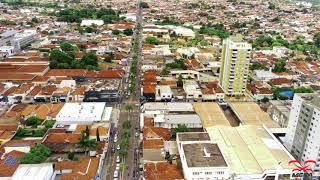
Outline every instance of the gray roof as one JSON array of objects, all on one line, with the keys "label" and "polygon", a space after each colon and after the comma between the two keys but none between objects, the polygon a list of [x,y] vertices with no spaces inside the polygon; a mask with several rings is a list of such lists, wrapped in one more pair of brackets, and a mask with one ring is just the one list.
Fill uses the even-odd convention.
[{"label": "gray roof", "polygon": [[169,115],[164,115],[165,122],[168,124],[201,124],[201,122],[200,117],[196,114],[167,114]]},{"label": "gray roof", "polygon": [[17,31],[15,30],[10,30],[6,31],[1,34],[0,33],[0,37],[8,37],[13,35],[17,33]]}]

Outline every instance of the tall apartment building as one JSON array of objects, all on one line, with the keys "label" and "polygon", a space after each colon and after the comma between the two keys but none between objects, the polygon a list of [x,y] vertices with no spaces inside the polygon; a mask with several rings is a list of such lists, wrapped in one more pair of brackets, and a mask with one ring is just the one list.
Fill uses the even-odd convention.
[{"label": "tall apartment building", "polygon": [[316,160],[318,164],[314,167],[315,173],[313,174],[319,176],[320,154],[320,94],[295,94],[293,100],[289,118],[287,133],[284,140],[284,145],[291,153],[296,159],[302,162],[309,159]]},{"label": "tall apartment building", "polygon": [[248,43],[242,41],[242,36],[235,36],[224,40],[223,43],[221,60],[220,75],[220,84],[226,94],[231,96],[238,95],[244,95],[247,80],[249,71],[250,57],[252,46]]}]

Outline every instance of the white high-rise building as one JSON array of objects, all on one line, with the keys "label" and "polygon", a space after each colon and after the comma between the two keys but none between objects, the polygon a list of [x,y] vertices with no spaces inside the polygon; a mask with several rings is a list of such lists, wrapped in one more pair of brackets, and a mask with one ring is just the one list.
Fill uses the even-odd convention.
[{"label": "white high-rise building", "polygon": [[293,156],[298,160],[302,162],[306,160],[313,160],[317,161],[317,165],[314,166],[314,175],[319,176],[320,154],[320,94],[296,94],[294,96],[290,113],[287,131],[284,141],[284,145]]}]

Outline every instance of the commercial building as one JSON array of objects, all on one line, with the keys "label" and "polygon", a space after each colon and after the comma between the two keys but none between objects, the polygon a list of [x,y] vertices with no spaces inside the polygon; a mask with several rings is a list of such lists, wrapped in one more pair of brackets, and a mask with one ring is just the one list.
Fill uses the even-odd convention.
[{"label": "commercial building", "polygon": [[12,177],[12,179],[19,180],[35,180],[33,179],[42,180],[50,180],[54,178],[53,167],[54,166],[50,163],[43,163],[39,164],[29,164],[19,165],[19,166],[15,172]]},{"label": "commercial building", "polygon": [[292,103],[292,101],[290,100],[272,100],[268,102],[270,104],[267,110],[267,112],[272,119],[279,124],[280,127],[284,128],[288,126],[289,116]]},{"label": "commercial building", "polygon": [[[319,165],[320,161],[320,153],[319,149],[320,143],[319,138],[320,140],[320,98],[319,94],[295,94],[292,104],[290,113],[289,118],[287,133],[284,140],[284,144],[294,157],[302,162],[306,160],[312,159],[317,161],[317,165]],[[314,175],[319,176],[319,166],[315,166],[314,169]]]},{"label": "commercial building", "polygon": [[91,103],[87,102],[82,102],[84,103],[66,103],[56,117],[57,124],[63,125],[80,124],[92,124],[96,122],[107,122],[110,120],[112,109],[112,107],[105,107],[106,103],[104,102],[95,102]]},{"label": "commercial building", "polygon": [[265,112],[254,102],[229,102],[229,104],[231,109],[239,120],[242,126],[243,125],[253,125],[261,127],[266,126],[264,127],[271,128],[279,128],[279,125],[269,117],[269,115]]},{"label": "commercial building", "polygon": [[294,158],[278,140],[266,128],[257,126],[245,125],[237,127],[215,126],[206,129],[212,142],[217,144],[229,168],[229,176],[228,178],[237,180],[262,179],[289,179],[294,167],[289,165],[288,162]]},{"label": "commercial building", "polygon": [[242,38],[239,36],[234,36],[236,37],[231,37],[223,41],[222,53],[221,58],[220,77],[220,82],[221,86],[226,94],[231,96],[238,95],[243,95],[245,91],[247,79],[248,79],[249,68],[250,58],[250,54],[252,47],[251,45],[245,42],[242,42]]},{"label": "commercial building", "polygon": [[184,175],[187,180],[198,179],[227,179],[229,176],[229,168],[227,163],[223,155],[220,150],[219,146],[211,141],[207,133],[177,133],[177,143]]}]

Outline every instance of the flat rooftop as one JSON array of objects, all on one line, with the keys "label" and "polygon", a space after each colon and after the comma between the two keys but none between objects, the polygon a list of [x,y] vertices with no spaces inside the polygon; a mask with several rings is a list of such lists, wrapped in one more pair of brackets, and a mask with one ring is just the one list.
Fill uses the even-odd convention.
[{"label": "flat rooftop", "polygon": [[196,112],[200,117],[200,119],[204,128],[219,125],[231,126],[229,122],[225,116],[222,110],[217,103],[207,102],[203,102],[199,103],[193,103],[193,106]]},{"label": "flat rooftop", "polygon": [[56,119],[58,123],[65,122],[89,122],[105,120],[108,121],[111,115],[112,107],[105,107],[106,103],[104,102],[83,102],[79,103],[65,103],[65,104],[58,114],[57,113]]},{"label": "flat rooftop", "polygon": [[204,132],[190,132],[188,133],[177,133],[177,138],[178,136],[179,141],[210,141],[210,138],[208,133]]},{"label": "flat rooftop", "polygon": [[261,127],[264,125],[269,128],[278,128],[279,126],[276,122],[272,120],[268,114],[262,110],[260,108],[255,102],[229,102],[229,104],[232,110],[236,115],[239,119],[242,125],[256,125]]},{"label": "flat rooftop", "polygon": [[188,167],[224,167],[228,166],[217,144],[209,143],[194,143],[190,144],[182,144],[185,155]]},{"label": "flat rooftop", "polygon": [[12,177],[12,179],[21,180],[25,179],[29,180],[33,179],[42,180],[47,180],[48,178],[50,179],[53,174],[53,165],[50,163],[43,163],[39,164],[27,164],[19,165]]},{"label": "flat rooftop", "polygon": [[235,173],[239,175],[244,174],[259,174],[266,170],[275,170],[279,167],[285,169],[293,169],[287,164],[290,160],[294,159],[281,144],[268,133],[265,128],[257,126],[243,125],[244,126],[234,127],[218,126],[207,128],[207,131],[211,139],[215,143],[217,143],[225,159],[228,164],[231,171],[230,174]]},{"label": "flat rooftop", "polygon": [[143,106],[144,110],[146,111],[159,110],[176,111],[188,111],[192,112],[194,111],[193,107],[191,103],[187,103],[181,102],[183,103],[173,102],[157,102],[155,103],[151,102],[149,103],[145,103]]}]

